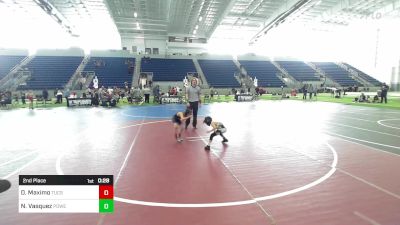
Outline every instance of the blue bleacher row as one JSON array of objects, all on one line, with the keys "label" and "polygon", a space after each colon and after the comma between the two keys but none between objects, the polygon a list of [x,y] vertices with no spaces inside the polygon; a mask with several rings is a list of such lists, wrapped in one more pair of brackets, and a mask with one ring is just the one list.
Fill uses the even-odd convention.
[{"label": "blue bleacher row", "polygon": [[279,61],[280,66],[284,69],[292,76],[297,80],[300,81],[319,81],[320,79],[315,70],[303,62],[299,61]]},{"label": "blue bleacher row", "polygon": [[362,86],[359,82],[350,77],[349,72],[332,62],[315,62],[314,65],[321,69],[326,73],[329,74],[331,79],[338,83],[342,86],[358,86],[358,87]]},{"label": "blue bleacher row", "polygon": [[68,81],[71,76],[76,70],[79,65],[82,61],[84,57],[75,57],[53,56],[37,56],[24,67],[31,72],[31,78],[27,82],[26,89],[40,89],[44,87],[51,89],[55,89],[62,88]]},{"label": "blue bleacher row", "polygon": [[210,86],[218,88],[227,87],[240,87],[239,83],[234,76],[235,72],[237,72],[237,68],[232,60],[198,60],[204,74]]},{"label": "blue bleacher row", "polygon": [[358,69],[354,67],[349,64],[345,63],[346,66],[351,69],[357,72],[360,77],[366,80],[376,86],[380,86],[381,84],[381,82],[365,73]]},{"label": "blue bleacher row", "polygon": [[[31,77],[27,82],[23,89],[54,89],[63,88],[81,63],[84,58],[80,56],[36,56],[23,68],[31,72]],[[130,82],[134,73],[135,63],[135,58],[111,57],[92,57],[85,67],[83,71],[94,71],[99,80],[101,85],[123,87],[125,82]],[[181,81],[188,73],[197,72],[192,59],[162,59],[145,57],[141,59],[141,72],[153,72],[153,81]],[[209,85],[215,88],[225,88],[240,87],[239,81],[233,75],[239,71],[233,60],[222,60],[200,59],[198,62]],[[286,86],[284,82],[279,78],[281,73],[275,65],[268,61],[239,60],[239,63],[245,68],[247,72],[252,78],[257,77],[259,86],[264,87],[277,87]],[[313,68],[301,61],[277,61],[278,64],[289,73],[292,77],[301,82],[314,81],[318,81],[321,79]],[[325,72],[329,78],[343,86],[362,86],[360,83],[352,78],[349,72],[332,62],[314,62],[313,64]],[[20,63],[26,56],[0,56],[0,79],[7,75],[11,69]],[[360,77],[368,81],[376,86],[380,86],[381,82],[350,65],[346,64],[347,67],[357,72]]]},{"label": "blue bleacher row", "polygon": [[120,87],[124,87],[124,82],[131,82],[134,70],[133,69],[135,66],[135,58],[130,58],[108,57],[92,57],[85,67],[84,71],[94,71],[99,81],[99,86],[111,87],[115,86]]},{"label": "blue bleacher row", "polygon": [[141,63],[141,72],[152,72],[154,76],[152,80],[156,82],[159,81],[182,81],[188,72],[196,72],[196,69],[194,65],[193,60],[189,59],[167,59],[149,58],[145,57],[147,58],[142,58]]},{"label": "blue bleacher row", "polygon": [[243,60],[239,60],[240,64],[245,68],[249,76],[250,75],[253,79],[256,77],[258,81],[258,85],[262,87],[277,87],[286,86],[286,84],[280,79],[279,79],[277,75],[281,72],[270,62],[268,61],[259,61]]},{"label": "blue bleacher row", "polygon": [[9,73],[11,69],[12,69],[22,61],[26,56],[0,56],[0,79],[1,79]]}]

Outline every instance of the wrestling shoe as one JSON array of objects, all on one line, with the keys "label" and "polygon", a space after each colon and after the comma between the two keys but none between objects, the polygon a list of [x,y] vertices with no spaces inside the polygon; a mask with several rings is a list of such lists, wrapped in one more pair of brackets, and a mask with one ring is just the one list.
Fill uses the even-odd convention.
[{"label": "wrestling shoe", "polygon": [[210,146],[209,145],[205,146],[204,150],[205,149],[206,150],[210,150]]},{"label": "wrestling shoe", "polygon": [[226,139],[223,139],[222,143],[224,143],[228,142],[228,139],[224,138]]}]

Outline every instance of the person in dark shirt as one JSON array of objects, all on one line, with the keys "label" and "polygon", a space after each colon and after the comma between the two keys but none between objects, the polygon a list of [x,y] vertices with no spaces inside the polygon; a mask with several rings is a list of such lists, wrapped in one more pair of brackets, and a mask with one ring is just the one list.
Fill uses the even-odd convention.
[{"label": "person in dark shirt", "polygon": [[387,95],[389,88],[389,86],[385,83],[383,83],[381,90],[381,102],[382,104],[384,100],[385,102],[386,105],[387,103]]},{"label": "person in dark shirt", "polygon": [[307,87],[305,84],[303,87],[303,100],[306,100],[307,98]]},{"label": "person in dark shirt", "polygon": [[185,111],[186,112],[179,112],[173,115],[172,119],[173,127],[174,125],[175,137],[176,139],[179,143],[183,141],[182,136],[181,138],[182,126],[182,122],[187,120],[192,116],[192,112],[191,108],[188,107]]},{"label": "person in dark shirt", "polygon": [[5,100],[6,102],[5,98],[6,100],[5,93],[0,92],[0,106],[5,106]]},{"label": "person in dark shirt", "polygon": [[25,101],[26,97],[26,96],[24,92],[21,92],[21,100],[23,105],[27,104],[26,103],[26,99]]},{"label": "person in dark shirt", "polygon": [[92,105],[97,106],[99,105],[99,96],[98,91],[95,90],[92,98]]},{"label": "person in dark shirt", "polygon": [[48,99],[49,94],[48,93],[47,89],[44,89],[42,92],[42,94],[44,102],[46,102]]}]

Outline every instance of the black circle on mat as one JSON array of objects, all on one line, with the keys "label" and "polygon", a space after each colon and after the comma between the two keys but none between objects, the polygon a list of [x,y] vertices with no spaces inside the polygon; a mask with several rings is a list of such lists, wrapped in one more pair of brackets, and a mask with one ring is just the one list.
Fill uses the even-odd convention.
[{"label": "black circle on mat", "polygon": [[7,180],[0,180],[0,193],[7,191],[11,186],[11,183]]}]

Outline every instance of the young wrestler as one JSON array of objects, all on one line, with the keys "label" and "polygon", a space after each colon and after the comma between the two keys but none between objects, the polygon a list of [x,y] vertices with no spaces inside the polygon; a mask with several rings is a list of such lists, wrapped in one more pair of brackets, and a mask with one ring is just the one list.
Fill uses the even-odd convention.
[{"label": "young wrestler", "polygon": [[213,133],[210,135],[209,142],[207,146],[205,146],[205,150],[210,150],[210,145],[213,139],[216,135],[220,135],[223,139],[222,143],[228,142],[228,139],[222,134],[225,133],[227,129],[225,127],[221,122],[212,121],[212,118],[208,116],[206,117],[205,118],[203,123],[204,123],[207,125],[212,127],[212,130],[208,131]]},{"label": "young wrestler", "polygon": [[172,122],[174,127],[175,135],[175,137],[178,142],[182,142],[183,140],[181,136],[182,127],[181,126],[182,122],[188,119],[192,116],[192,110],[189,108],[188,108],[184,111],[186,112],[179,112],[175,114],[172,118]]}]

